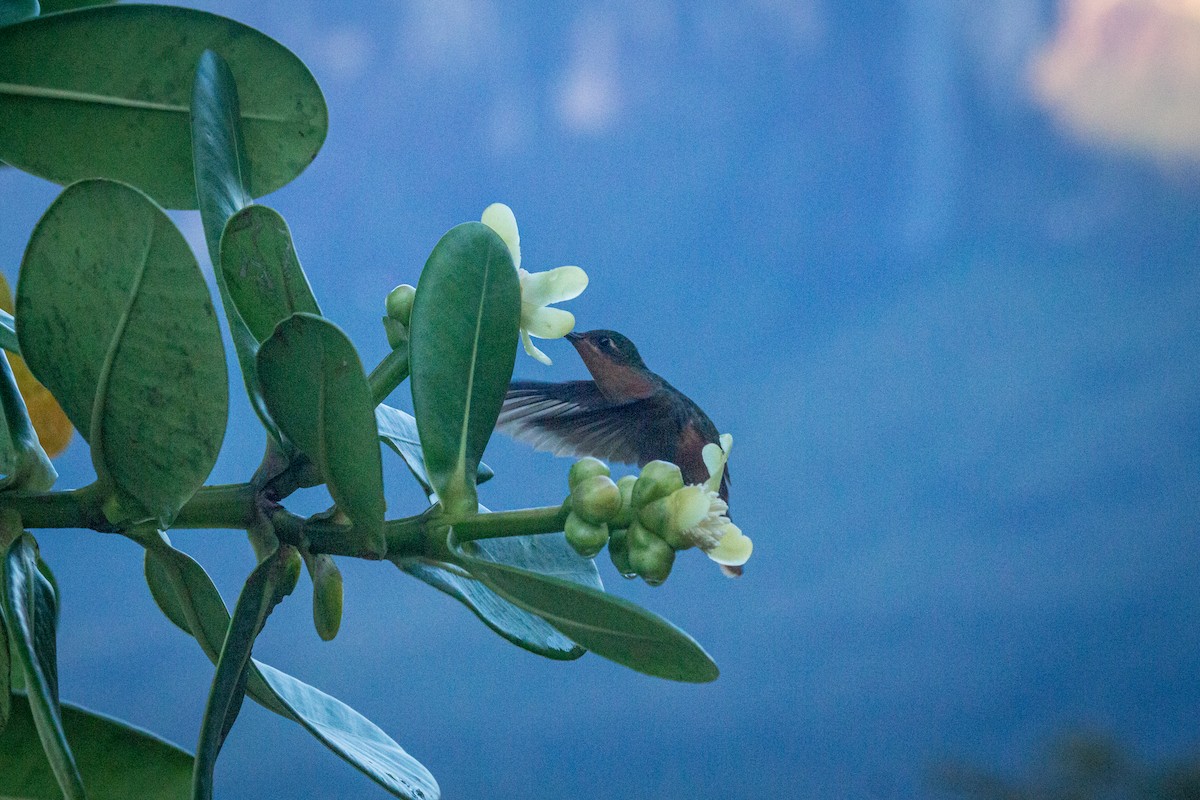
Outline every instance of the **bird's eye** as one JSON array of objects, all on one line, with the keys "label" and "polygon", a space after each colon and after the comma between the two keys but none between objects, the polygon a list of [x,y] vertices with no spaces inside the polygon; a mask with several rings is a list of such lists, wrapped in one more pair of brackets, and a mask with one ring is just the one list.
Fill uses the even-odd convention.
[{"label": "bird's eye", "polygon": [[612,339],[608,336],[604,336],[599,339],[598,343],[600,347],[611,350],[614,349],[614,344]]}]

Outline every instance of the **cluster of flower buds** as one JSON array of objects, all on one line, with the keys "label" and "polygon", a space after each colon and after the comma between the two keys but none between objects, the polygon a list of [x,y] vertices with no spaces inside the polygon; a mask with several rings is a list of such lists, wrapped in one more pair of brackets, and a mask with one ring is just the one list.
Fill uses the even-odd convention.
[{"label": "cluster of flower buds", "polygon": [[643,467],[639,476],[625,476],[614,484],[604,463],[589,457],[574,464],[569,475],[571,510],[564,527],[568,542],[584,557],[594,556],[607,544],[614,565],[626,577],[641,576],[649,585],[659,585],[670,575],[676,552],[698,546],[712,560],[728,568],[741,567],[751,556],[752,543],[727,516],[728,507],[717,492],[733,440],[726,434],[719,444],[708,444],[703,455],[712,477],[705,484],[685,485],[678,465],[663,461],[651,461]]},{"label": "cluster of flower buds", "polygon": [[395,287],[388,295],[386,299],[386,315],[382,320],[390,347],[394,350],[404,345],[408,340],[408,330],[416,288],[407,284],[402,284]]},{"label": "cluster of flower buds", "polygon": [[612,480],[608,466],[595,458],[587,457],[572,466],[568,478],[570,489],[571,510],[565,523],[564,532],[570,545],[584,557],[590,558],[598,554],[609,540],[611,526],[618,524],[623,507],[621,488]]}]

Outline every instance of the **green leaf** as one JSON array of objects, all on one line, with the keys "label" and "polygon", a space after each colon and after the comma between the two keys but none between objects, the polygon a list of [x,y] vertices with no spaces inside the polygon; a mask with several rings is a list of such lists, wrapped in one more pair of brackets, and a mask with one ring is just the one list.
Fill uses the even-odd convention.
[{"label": "green leaf", "polygon": [[0,309],[0,347],[8,351],[20,355],[20,349],[16,333],[15,321],[11,314]]},{"label": "green leaf", "polygon": [[59,705],[56,659],[57,599],[51,585],[38,570],[37,544],[27,533],[13,540],[4,557],[4,593],[1,599],[5,622],[14,641],[17,659],[21,664],[25,678],[34,725],[53,774],[63,795],[68,800],[79,800],[87,796],[63,728]]},{"label": "green leaf", "polygon": [[249,400],[269,435],[282,445],[282,437],[264,404],[255,365],[255,358],[259,342],[250,331],[234,303],[225,280],[221,264],[220,242],[229,219],[251,203],[249,180],[251,170],[243,140],[238,90],[230,68],[221,57],[210,51],[204,51],[197,64],[191,103],[192,154],[198,203],[211,262],[215,268],[216,280]]},{"label": "green leaf", "polygon": [[255,339],[260,343],[269,338],[276,325],[294,313],[305,312],[320,316],[321,312],[296,255],[288,225],[278,213],[266,206],[250,205],[229,218],[220,241],[220,266],[228,291],[240,316]]},{"label": "green leaf", "polygon": [[48,491],[57,479],[57,473],[39,440],[6,354],[0,351],[0,408],[3,412],[5,426],[0,435],[0,469],[3,473],[0,483],[0,489],[14,489],[32,491]]},{"label": "green leaf", "polygon": [[255,662],[260,675],[277,697],[309,732],[393,795],[410,800],[438,800],[440,792],[437,782],[424,766],[401,748],[373,723],[336,699],[266,664]]},{"label": "green leaf", "polygon": [[240,710],[245,692],[253,645],[267,618],[281,598],[281,586],[287,584],[288,555],[294,555],[292,548],[280,548],[258,564],[247,579],[234,610],[219,657],[199,736],[192,783],[192,795],[195,800],[208,800],[212,797],[214,768],[220,749]]},{"label": "green leaf", "polygon": [[538,655],[557,660],[573,660],[583,655],[586,651],[540,618],[514,605],[498,595],[476,579],[453,572],[441,564],[421,562],[396,563],[403,571],[457,600],[469,609],[492,630],[514,644]]},{"label": "green leaf", "polygon": [[105,177],[136,185],[169,209],[198,207],[190,156],[189,109],[194,70],[201,53],[208,49],[222,54],[242,83],[241,120],[253,166],[247,179],[256,197],[266,194],[291,181],[313,160],[327,132],[327,111],[321,92],[304,64],[282,45],[243,24],[202,11],[164,6],[112,5],[29,19],[0,29],[0,160],[63,185],[87,177]]},{"label": "green leaf", "polygon": [[453,228],[437,243],[420,276],[410,322],[410,352],[413,405],[430,482],[451,514],[473,514],[477,505],[475,478],[477,466],[493,430],[512,374],[520,320],[520,286],[509,251],[502,239],[484,224],[471,222]]},{"label": "green leaf", "polygon": [[0,599],[0,734],[4,731],[11,714],[11,694],[14,689],[12,677],[13,671],[13,664],[9,641],[9,635],[3,609],[3,603]]},{"label": "green leaf", "polygon": [[40,12],[38,0],[0,0],[0,27],[38,16]]},{"label": "green leaf", "polygon": [[629,602],[590,587],[489,560],[475,542],[454,547],[461,563],[476,578],[510,602],[541,617],[570,638],[599,655],[643,673],[672,680],[688,682],[708,682],[718,678],[718,669],[708,654],[688,635],[667,621]]},{"label": "green leaf", "polygon": [[44,15],[74,10],[91,6],[110,5],[116,2],[116,0],[42,0],[41,5],[41,14]]},{"label": "green leaf", "polygon": [[[428,498],[434,495],[433,489],[430,483],[421,448],[415,418],[400,409],[381,404],[374,409],[379,438],[401,457],[425,493]],[[494,477],[494,470],[480,461],[476,473],[476,483],[481,484]]]},{"label": "green leaf", "polygon": [[[192,756],[177,746],[125,722],[66,703],[60,706],[62,725],[92,800],[184,800],[190,796]],[[5,769],[0,769],[0,797],[33,800],[60,800],[63,796],[48,765],[37,736],[33,715],[27,697],[16,694],[9,726],[0,733],[0,751]]]},{"label": "green leaf", "polygon": [[17,332],[25,359],[34,376],[53,393],[74,425],[91,444],[96,471],[166,524],[198,488],[214,466],[224,434],[228,401],[227,370],[218,322],[205,281],[185,240],[164,213],[149,198],[131,187],[105,180],[87,180],[66,188],[37,224],[23,259],[16,297]]},{"label": "green leaf", "polygon": [[[202,567],[187,555],[167,544],[165,535],[156,533],[156,538],[146,552],[144,567],[147,584],[155,601],[170,621],[195,638],[208,658],[216,665],[228,630],[230,619],[229,613],[216,587]],[[261,705],[286,718],[291,716],[257,674],[252,671],[247,681],[247,693]]]},{"label": "green leaf", "polygon": [[315,464],[326,481],[339,510],[351,519],[354,535],[363,536],[365,545],[381,555],[387,550],[383,537],[384,504],[381,459],[370,389],[357,353],[347,336],[330,321],[301,312],[280,323],[258,353],[257,368],[268,410],[286,436]]},{"label": "green leaf", "polygon": [[0,26],[8,25],[38,16],[41,11],[38,0],[0,0]]},{"label": "green leaf", "polygon": [[[370,721],[336,699],[262,662],[252,660],[246,687],[247,694],[258,703],[284,717],[300,724],[326,746],[394,795],[412,800],[437,800],[440,794],[436,782],[424,767]],[[156,600],[169,618],[195,638],[214,663],[230,619],[217,589],[201,566],[188,556],[170,546],[160,534],[147,548],[146,566],[147,581]]]}]

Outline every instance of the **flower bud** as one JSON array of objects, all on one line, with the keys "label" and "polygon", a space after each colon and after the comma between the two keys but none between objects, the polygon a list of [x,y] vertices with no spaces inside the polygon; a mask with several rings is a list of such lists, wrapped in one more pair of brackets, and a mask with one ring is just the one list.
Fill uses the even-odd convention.
[{"label": "flower bud", "polygon": [[613,565],[624,578],[629,579],[636,577],[636,573],[630,564],[626,529],[611,529],[608,544],[608,549]]},{"label": "flower bud", "polygon": [[578,461],[571,466],[568,476],[568,484],[573,493],[577,484],[588,478],[598,475],[610,476],[610,469],[604,462],[589,456]]},{"label": "flower bud", "polygon": [[695,545],[696,541],[682,534],[708,522],[715,509],[718,515],[726,509],[725,505],[703,485],[691,485],[678,490],[668,496],[649,503],[640,510],[639,519],[644,526],[661,536],[674,550],[685,550]]},{"label": "flower bud", "polygon": [[616,482],[621,494],[621,509],[612,524],[626,529],[633,521],[635,517],[632,501],[632,492],[638,476],[630,475],[625,475]]},{"label": "flower bud", "polygon": [[406,326],[397,320],[390,317],[384,317],[382,320],[390,349],[396,350],[408,342],[408,330]]},{"label": "flower bud", "polygon": [[634,571],[644,579],[647,584],[654,586],[661,585],[669,575],[675,558],[675,551],[664,541],[636,521],[627,531],[627,541],[629,552],[629,562]]},{"label": "flower bud", "polygon": [[307,563],[313,584],[313,616],[315,629],[322,640],[329,641],[335,637],[340,627],[343,607],[343,581],[340,571],[331,557],[325,554],[321,554],[309,557]]},{"label": "flower bud", "polygon": [[632,505],[635,509],[639,509],[648,503],[666,496],[683,487],[684,483],[681,472],[679,467],[669,462],[658,460],[647,463],[644,467],[633,488],[632,497]]},{"label": "flower bud", "polygon": [[387,317],[398,322],[406,328],[409,323],[416,290],[412,285],[402,284],[395,287],[388,295],[386,299],[386,311]]},{"label": "flower bud", "polygon": [[593,524],[581,518],[575,513],[569,513],[564,526],[564,531],[567,541],[578,554],[585,558],[592,558],[602,550],[609,539],[608,525],[604,523]]},{"label": "flower bud", "polygon": [[586,522],[596,525],[610,522],[618,515],[622,507],[620,490],[609,476],[597,474],[587,478],[575,484],[571,492],[573,512]]},{"label": "flower bud", "polygon": [[283,554],[286,561],[282,575],[276,589],[276,596],[280,598],[290,595],[297,585],[302,568],[302,559],[296,548],[281,544],[281,549],[286,548],[287,552]]}]

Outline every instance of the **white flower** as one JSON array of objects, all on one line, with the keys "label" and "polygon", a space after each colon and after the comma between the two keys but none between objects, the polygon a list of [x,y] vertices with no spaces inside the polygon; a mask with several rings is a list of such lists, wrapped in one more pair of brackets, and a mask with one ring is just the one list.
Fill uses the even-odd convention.
[{"label": "white flower", "polygon": [[562,338],[574,328],[575,320],[570,312],[548,306],[578,297],[588,285],[588,275],[578,266],[565,266],[544,272],[531,273],[521,268],[520,237],[514,214],[506,204],[494,203],[483,212],[481,221],[496,232],[506,243],[518,272],[521,288],[521,308],[520,335],[525,351],[531,356],[547,365],[552,363],[550,358],[533,344],[530,337],[546,339]]},{"label": "white flower", "polygon": [[746,563],[752,554],[752,543],[726,515],[729,506],[715,492],[704,485],[697,484],[683,487],[665,499],[666,512],[663,529],[664,538],[674,545],[699,547],[711,560],[725,566],[740,566]]},{"label": "white flower", "polygon": [[[738,526],[734,525],[727,517],[722,517],[725,523],[720,529],[720,537],[714,545],[707,549],[702,547],[710,559],[724,566],[737,567],[746,563],[751,556],[753,547],[751,539],[743,534]],[[709,443],[702,449],[702,457],[710,474],[709,480],[703,485],[715,497],[719,489],[726,464],[732,448],[733,438],[731,434],[722,434],[719,438],[719,444]]]},{"label": "white flower", "polygon": [[706,444],[702,450],[702,457],[710,475],[708,481],[704,484],[710,491],[718,492],[720,487],[725,465],[729,457],[733,442],[733,436],[727,433],[719,436],[719,445],[714,443]]},{"label": "white flower", "polygon": [[705,551],[710,559],[724,566],[735,567],[743,565],[748,561],[752,553],[753,547],[751,539],[743,534],[739,527],[728,521],[720,540],[714,548]]}]

